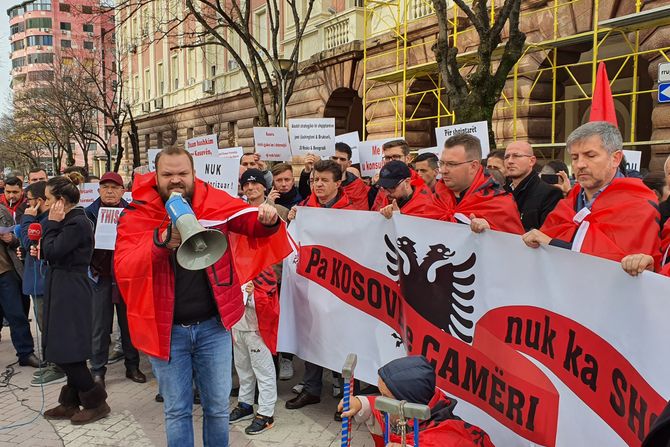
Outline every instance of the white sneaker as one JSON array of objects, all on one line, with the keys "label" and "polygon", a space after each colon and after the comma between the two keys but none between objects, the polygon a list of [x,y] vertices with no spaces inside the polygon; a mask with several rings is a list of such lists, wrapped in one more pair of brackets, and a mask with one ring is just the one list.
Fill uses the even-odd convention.
[{"label": "white sneaker", "polygon": [[279,364],[279,380],[289,380],[293,378],[294,374],[293,364],[291,359],[281,357]]},{"label": "white sneaker", "polygon": [[303,390],[304,388],[304,384],[305,383],[301,382],[299,383],[293,387],[291,391],[296,394],[300,394]]}]

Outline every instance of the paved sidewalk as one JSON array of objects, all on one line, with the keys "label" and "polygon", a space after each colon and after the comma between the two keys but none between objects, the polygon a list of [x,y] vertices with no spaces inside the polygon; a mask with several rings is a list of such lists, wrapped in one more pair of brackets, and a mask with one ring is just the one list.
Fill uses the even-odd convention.
[{"label": "paved sidewalk", "polygon": [[[11,446],[33,446],[37,447],[64,446],[125,446],[130,447],[165,446],[164,423],[161,404],[154,401],[158,386],[146,358],[142,359],[141,369],[148,377],[147,384],[137,384],[125,378],[125,371],[123,362],[108,366],[106,381],[112,413],[109,417],[95,423],[84,426],[73,426],[67,421],[46,421],[39,413],[42,408],[42,388],[29,386],[34,369],[15,365],[8,370],[15,372],[6,384],[7,371],[5,366],[16,361],[15,352],[10,340],[9,327],[1,330],[0,353],[0,447]],[[331,385],[324,382],[324,395],[320,404],[309,406],[297,411],[286,410],[284,406],[285,401],[292,398],[291,388],[302,375],[302,363],[296,359],[296,376],[293,380],[279,382],[279,399],[277,403],[274,428],[256,436],[248,436],[244,434],[247,421],[231,426],[230,445],[234,447],[308,447],[339,446],[340,424],[332,419],[338,401],[330,396]],[[365,426],[357,424],[352,445],[356,447],[374,447]],[[56,405],[61,384],[44,386],[44,410]],[[194,428],[196,435],[196,445],[201,446],[202,412],[197,404],[194,408]],[[235,398],[231,398],[231,405],[235,404]],[[16,424],[15,428],[4,428]]]}]

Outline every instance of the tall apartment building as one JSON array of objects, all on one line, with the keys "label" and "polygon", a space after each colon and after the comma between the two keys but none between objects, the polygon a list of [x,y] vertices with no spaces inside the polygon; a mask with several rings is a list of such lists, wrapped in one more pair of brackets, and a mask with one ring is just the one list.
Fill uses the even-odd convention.
[{"label": "tall apartment building", "polygon": [[[606,62],[626,149],[642,150],[642,166],[660,170],[662,160],[670,151],[670,106],[658,102],[658,66],[670,53],[670,0],[634,1],[599,0],[595,7],[592,0],[536,0],[522,2],[521,28],[527,35],[525,52],[509,77],[494,114],[493,124],[498,146],[518,138],[532,142],[540,158],[565,158],[564,141],[573,129],[588,120],[595,69],[600,62]],[[337,133],[357,131],[367,139],[404,135],[413,148],[435,146],[434,128],[452,123],[459,111],[450,109],[432,49],[439,31],[431,0],[389,0],[384,2],[363,0],[316,0],[310,21],[301,43],[299,80],[287,108],[287,117],[335,117]],[[181,0],[157,0],[135,15],[118,30],[120,61],[133,94],[141,148],[160,147],[206,133],[218,132],[221,146],[240,145],[251,150],[257,113],[237,64],[217,45],[193,49],[179,48],[178,29],[172,39],[152,40],[151,17],[164,11],[183,18],[186,4]],[[459,50],[458,61],[465,75],[476,66],[478,37],[463,13],[448,0],[451,39]],[[253,1],[251,5],[253,35],[262,42],[267,41],[265,2]],[[287,55],[295,42],[294,28],[286,18],[279,46]],[[492,0],[494,16],[504,0]],[[239,47],[239,40],[230,34],[229,43]],[[308,0],[297,0],[303,12]]]},{"label": "tall apartment building", "polygon": [[[11,57],[11,86],[14,93],[40,85],[41,81],[53,79],[55,71],[60,67],[73,66],[78,63],[101,65],[105,68],[104,73],[112,73],[115,62],[114,32],[113,11],[102,9],[99,0],[28,0],[7,9],[10,25]],[[92,146],[89,153],[91,166],[95,165],[96,152]],[[81,164],[83,154],[79,151],[75,151],[77,164]],[[110,92],[112,88],[112,79],[108,79],[104,82]],[[100,117],[99,124],[104,130],[105,122]]]}]

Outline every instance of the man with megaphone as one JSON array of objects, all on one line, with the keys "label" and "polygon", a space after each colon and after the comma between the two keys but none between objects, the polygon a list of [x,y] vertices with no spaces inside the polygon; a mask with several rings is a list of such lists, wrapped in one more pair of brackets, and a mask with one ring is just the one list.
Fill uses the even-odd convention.
[{"label": "man with megaphone", "polygon": [[[232,350],[230,329],[244,314],[244,305],[240,285],[255,277],[261,270],[283,259],[291,251],[284,225],[271,205],[263,204],[255,208],[195,178],[192,156],[184,148],[172,147],[161,151],[155,158],[156,172],[135,176],[132,202],[119,218],[114,266],[119,288],[127,305],[129,328],[134,346],[148,354],[163,396],[168,446],[194,446],[192,415],[192,377],[200,392],[203,411],[203,441],[205,446],[228,446],[228,438]],[[198,220],[208,222],[209,229],[202,228]]]}]

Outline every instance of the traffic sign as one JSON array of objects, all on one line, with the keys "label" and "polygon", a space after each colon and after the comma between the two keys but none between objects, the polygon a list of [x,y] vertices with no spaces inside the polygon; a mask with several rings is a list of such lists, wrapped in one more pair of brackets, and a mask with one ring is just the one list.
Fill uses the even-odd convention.
[{"label": "traffic sign", "polygon": [[667,63],[663,63],[659,64],[658,71],[658,81],[656,82],[661,83],[670,82],[670,62],[665,62]]},{"label": "traffic sign", "polygon": [[659,84],[658,93],[658,102],[661,103],[670,103],[670,83],[662,83],[664,84]]}]

